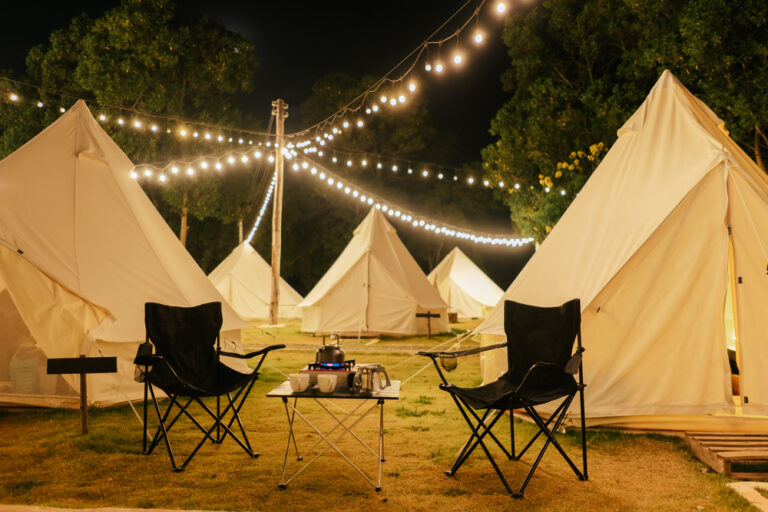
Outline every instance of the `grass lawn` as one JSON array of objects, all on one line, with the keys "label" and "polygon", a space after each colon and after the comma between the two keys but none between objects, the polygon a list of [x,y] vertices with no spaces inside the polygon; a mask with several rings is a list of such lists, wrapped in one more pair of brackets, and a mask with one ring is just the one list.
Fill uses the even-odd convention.
[{"label": "grass lawn", "polygon": [[[574,511],[605,510],[675,511],[686,510],[752,510],[746,501],[724,485],[731,480],[710,471],[690,454],[679,437],[598,430],[588,432],[589,482],[578,481],[564,460],[550,447],[521,501],[509,498],[483,454],[475,453],[453,478],[443,475],[469,433],[448,395],[437,388],[438,378],[433,368],[427,368],[404,384],[399,401],[385,404],[385,459],[381,492],[377,492],[338,455],[329,451],[284,490],[278,489],[287,437],[287,422],[281,399],[265,398],[266,393],[312,360],[320,339],[301,334],[295,322],[284,327],[273,329],[255,327],[244,335],[244,344],[287,343],[288,349],[272,353],[242,413],[253,446],[262,456],[252,460],[230,439],[220,445],[205,444],[183,473],[173,473],[163,445],[148,457],[141,454],[141,425],[128,406],[90,410],[89,435],[79,436],[79,411],[61,410],[0,411],[0,503],[76,507],[121,507],[238,510],[427,510],[431,511],[562,510]],[[343,341],[348,359],[386,365],[391,378],[404,381],[428,364],[428,359],[413,356],[416,351],[447,342],[448,335],[431,339],[417,338]],[[200,437],[188,421],[176,425],[170,435],[177,458],[184,458]],[[462,385],[479,384],[479,358],[473,356],[463,359],[449,380]],[[373,477],[377,466],[374,456],[360,452],[357,442],[346,435],[339,444]],[[496,459],[514,487],[525,477],[533,453],[518,462]],[[372,415],[363,420],[355,431],[372,446],[376,446],[378,416]],[[307,399],[299,408],[328,429],[331,419],[313,402]],[[580,458],[578,430],[559,435],[565,450]],[[300,450],[309,448],[317,436],[297,419],[297,438]],[[536,432],[530,424],[516,420],[517,441]],[[287,458],[291,473],[299,467],[295,457]],[[340,408],[352,408],[354,401],[335,401]],[[498,432],[508,432],[508,420],[503,418]],[[458,325],[465,330],[473,324]],[[474,345],[465,341],[463,349]]]}]

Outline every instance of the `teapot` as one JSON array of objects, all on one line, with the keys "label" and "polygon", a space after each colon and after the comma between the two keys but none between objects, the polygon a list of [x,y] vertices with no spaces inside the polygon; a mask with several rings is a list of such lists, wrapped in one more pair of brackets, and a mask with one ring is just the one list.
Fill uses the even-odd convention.
[{"label": "teapot", "polygon": [[[383,389],[391,385],[391,382],[384,366],[376,364],[366,364],[356,366],[356,372],[352,381],[352,391],[360,393],[378,393]],[[382,385],[382,380],[381,373],[384,377],[387,383]]]},{"label": "teapot", "polygon": [[336,345],[325,345],[324,340],[323,341],[324,344],[316,351],[316,363],[335,364],[340,364],[345,362],[345,353],[339,344],[339,339],[338,335],[332,334],[330,338],[332,343],[335,339]]}]

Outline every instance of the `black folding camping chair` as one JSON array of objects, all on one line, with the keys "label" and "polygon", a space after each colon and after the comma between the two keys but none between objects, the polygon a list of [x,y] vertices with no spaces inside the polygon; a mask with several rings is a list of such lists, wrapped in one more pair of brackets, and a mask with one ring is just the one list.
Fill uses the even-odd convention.
[{"label": "black folding camping chair", "polygon": [[[450,394],[472,433],[446,475],[453,476],[476,448],[480,446],[509,494],[514,497],[522,497],[525,489],[538,466],[547,448],[551,445],[560,453],[580,480],[588,480],[583,394],[582,351],[580,324],[580,304],[577,298],[557,307],[539,307],[508,301],[504,303],[506,343],[455,352],[419,352],[431,358],[443,382],[439,387]],[[461,388],[447,382],[441,367],[449,372],[457,367],[457,358],[490,350],[507,348],[508,371],[494,382],[475,388]],[[522,484],[516,492],[511,488],[486,445],[486,436],[490,438],[509,459],[519,460],[543,433],[545,441]],[[581,443],[583,471],[579,470],[553,435],[561,427],[570,405],[578,392],[580,396],[581,422]],[[512,413],[513,409],[523,409],[537,425],[538,430],[520,452],[515,451],[514,423]],[[491,430],[507,411],[510,415],[510,448],[509,451]],[[546,420],[534,408],[559,399],[563,400]],[[578,342],[573,353],[574,340]],[[573,376],[578,373],[578,383]]]},{"label": "black folding camping chair", "polygon": [[[144,382],[144,410],[143,453],[149,456],[162,439],[166,446],[174,472],[183,471],[206,440],[220,444],[229,434],[251,458],[259,456],[252,449],[239,415],[241,409],[259,374],[259,370],[268,352],[286,346],[274,345],[246,354],[221,351],[220,334],[222,323],[221,302],[212,302],[193,307],[178,307],[152,303],[145,303],[146,341],[140,346],[134,362],[137,366],[137,380]],[[168,433],[183,414],[203,433],[202,438],[180,466],[176,464]],[[261,356],[254,370],[248,373],[242,373],[231,368],[221,361],[222,356],[245,359]],[[147,448],[147,414],[148,392],[151,397],[160,424]],[[207,428],[190,413],[191,403],[196,403],[214,422]],[[161,412],[155,391],[156,387],[162,390],[170,399],[165,412]],[[207,397],[216,397],[215,411],[202,400]],[[240,437],[231,428],[236,421]],[[174,407],[178,410],[171,416]]]}]

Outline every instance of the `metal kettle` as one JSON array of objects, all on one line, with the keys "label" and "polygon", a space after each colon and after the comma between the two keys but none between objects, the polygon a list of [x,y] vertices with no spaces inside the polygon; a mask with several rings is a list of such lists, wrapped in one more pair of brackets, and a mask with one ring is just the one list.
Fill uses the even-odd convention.
[{"label": "metal kettle", "polygon": [[339,344],[339,337],[336,335],[331,335],[331,342],[335,340],[336,344],[335,345],[331,344],[327,345],[323,344],[316,352],[316,363],[323,363],[327,364],[329,363],[340,364],[345,362],[345,353]]},{"label": "metal kettle", "polygon": [[[353,391],[361,393],[377,393],[383,389],[391,385],[391,382],[384,366],[376,364],[357,365],[352,386]],[[383,384],[382,373],[385,380],[386,384]]]}]

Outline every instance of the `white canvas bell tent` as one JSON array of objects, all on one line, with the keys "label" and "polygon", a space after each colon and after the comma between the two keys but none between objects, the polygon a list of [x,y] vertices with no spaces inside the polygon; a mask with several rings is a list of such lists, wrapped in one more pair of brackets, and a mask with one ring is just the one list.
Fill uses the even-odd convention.
[{"label": "white canvas bell tent", "polygon": [[[83,101],[78,101],[70,110],[18,150],[0,162],[0,320],[0,353],[7,357],[0,359],[0,404],[77,406],[78,376],[51,377],[44,374],[47,357],[118,356],[118,374],[95,374],[88,377],[88,397],[91,404],[109,404],[140,396],[142,387],[133,381],[133,360],[138,342],[145,340],[144,303],[152,301],[181,306],[224,300],[173,233],[130,174],[133,164],[96,122]],[[237,330],[248,325],[224,302],[224,330]]]},{"label": "white canvas bell tent", "polygon": [[[243,241],[209,274],[209,278],[232,307],[243,319],[263,319],[269,317],[272,278],[271,267],[247,241]],[[297,305],[301,302],[302,296],[280,277],[279,282],[279,298],[278,317],[283,318],[297,318],[301,316],[301,312]]]},{"label": "white canvas bell tent", "polygon": [[[437,291],[427,280],[426,276],[398,237],[395,230],[378,209],[374,207],[355,230],[353,238],[327,272],[299,305],[302,310],[302,331],[316,333],[338,332],[342,334],[364,336],[389,335],[401,336],[427,334],[429,326],[433,334],[448,331],[447,305],[440,297]],[[431,318],[428,327],[427,318],[417,317],[417,313],[439,314],[439,318]]]},{"label": "white canvas bell tent", "polygon": [[480,318],[485,316],[492,307],[496,305],[504,293],[502,289],[494,282],[471,260],[458,248],[458,247],[454,247],[427,277],[430,283],[437,288],[440,295],[449,305],[449,310],[455,311],[459,316],[467,318]]},{"label": "white canvas bell tent", "polygon": [[[610,424],[641,428],[755,430],[768,429],[768,389],[764,378],[768,371],[768,315],[764,312],[768,301],[768,177],[728,136],[722,121],[666,70],[641,106],[619,130],[619,138],[544,242],[502,297],[539,306],[558,305],[578,296],[582,304],[586,413],[589,424]],[[476,330],[487,335],[503,335],[503,303],[499,304]],[[489,354],[483,359],[484,381],[492,381],[505,369],[504,354]],[[740,372],[740,396],[733,397],[727,349],[729,343],[735,344]],[[726,333],[726,317],[733,314],[735,334]]]}]

